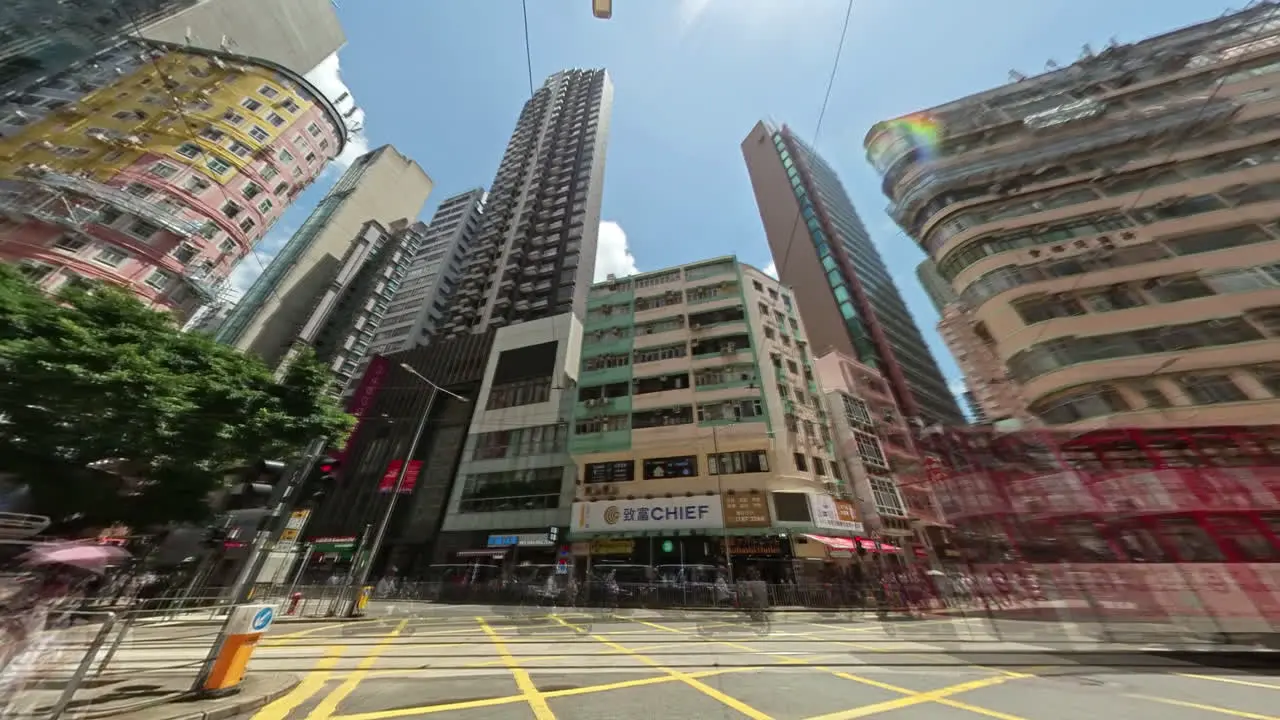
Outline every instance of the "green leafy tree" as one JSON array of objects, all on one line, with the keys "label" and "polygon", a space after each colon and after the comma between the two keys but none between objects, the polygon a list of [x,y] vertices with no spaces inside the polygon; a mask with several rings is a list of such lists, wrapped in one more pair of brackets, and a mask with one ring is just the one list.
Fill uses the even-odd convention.
[{"label": "green leafy tree", "polygon": [[[294,459],[313,437],[343,438],[354,422],[327,392],[331,377],[312,355],[302,354],[279,379],[262,362],[196,333],[183,333],[168,315],[149,308],[125,290],[106,286],[69,290],[56,297],[46,296],[11,266],[0,266],[0,470],[15,474],[30,487],[36,511],[70,523],[89,526],[118,522],[140,527],[177,520],[197,520],[208,513],[207,495],[221,485],[221,470],[260,458]],[[115,469],[102,473],[103,462]]]}]

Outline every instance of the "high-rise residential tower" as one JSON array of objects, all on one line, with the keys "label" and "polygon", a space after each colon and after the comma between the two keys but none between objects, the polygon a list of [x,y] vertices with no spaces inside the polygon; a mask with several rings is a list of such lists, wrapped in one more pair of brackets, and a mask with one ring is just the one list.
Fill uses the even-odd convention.
[{"label": "high-rise residential tower", "polygon": [[51,292],[71,281],[98,280],[127,287],[148,303],[185,321],[201,306],[217,299],[235,262],[246,256],[295,199],[343,149],[348,132],[338,108],[301,76],[271,62],[222,52],[129,40],[93,56],[93,61],[29,86],[21,96],[6,97],[0,107],[0,260],[20,263],[32,279]]},{"label": "high-rise residential tower", "polygon": [[443,321],[452,315],[449,303],[461,277],[462,268],[482,223],[485,193],[481,187],[447,198],[440,204],[426,228],[423,240],[409,264],[408,269],[393,296],[384,318],[373,338],[369,354],[385,354],[428,343]]},{"label": "high-rise residential tower", "polygon": [[927,424],[964,424],[964,418],[915,322],[833,168],[786,127],[759,122],[741,145],[768,241],[782,282],[794,289],[797,302],[809,325],[814,352],[820,355],[834,350],[882,372],[903,412]]},{"label": "high-rise residential tower", "polygon": [[[434,185],[430,177],[414,162],[387,144],[358,158],[344,173],[236,305],[216,334],[218,341],[255,354],[274,367],[283,360],[323,295],[331,286],[348,251],[366,222],[372,220],[387,226],[398,219],[417,219]],[[357,342],[363,353],[373,336],[370,331],[361,334]],[[309,155],[296,161],[311,162]]]},{"label": "high-rise residential tower", "polygon": [[452,334],[475,332],[568,312],[583,316],[586,293],[593,277],[603,189],[605,158],[613,89],[606,70],[574,70],[553,74],[524,106],[486,201],[483,225],[474,243],[452,309],[452,315],[440,330]]},{"label": "high-rise residential tower", "polygon": [[1280,4],[1265,1],[1238,13],[1136,43],[1085,51],[1073,65],[1034,77],[1018,75],[1000,87],[874,126],[866,138],[868,158],[882,176],[892,215],[936,262],[938,271],[966,304],[971,329],[1006,366],[1037,417],[1048,425],[1243,425],[1266,422],[1280,411],[1280,105],[1273,87],[1280,74]]},{"label": "high-rise residential tower", "polygon": [[208,50],[219,50],[268,60],[303,75],[342,47],[345,38],[331,0],[75,0],[6,0],[0,4],[0,93],[22,89],[37,78],[55,75],[125,39],[137,37]]},{"label": "high-rise residential tower", "polygon": [[[476,532],[522,530],[543,517],[514,508],[469,505],[450,515],[448,539],[439,538],[464,452],[497,423],[519,437],[546,437],[550,454],[564,455],[565,434],[545,436],[545,427],[569,421],[572,382],[576,376],[586,296],[594,270],[613,84],[604,70],[569,70],[553,74],[525,104],[483,207],[483,213],[445,317],[426,347],[416,344],[427,338],[407,337],[408,348],[387,357],[373,357],[352,395],[350,411],[364,419],[347,445],[343,463],[349,482],[316,513],[316,532],[343,533],[377,520],[387,505],[379,482],[410,445],[412,423],[386,422],[380,417],[417,417],[429,412],[427,429],[412,459],[422,463],[411,496],[397,508],[379,564],[388,563],[406,572],[452,554],[460,540]],[[432,394],[433,382],[469,400],[462,402],[444,393]],[[486,471],[482,464],[468,463],[465,476]],[[572,474],[560,473],[566,492],[571,492]]]}]

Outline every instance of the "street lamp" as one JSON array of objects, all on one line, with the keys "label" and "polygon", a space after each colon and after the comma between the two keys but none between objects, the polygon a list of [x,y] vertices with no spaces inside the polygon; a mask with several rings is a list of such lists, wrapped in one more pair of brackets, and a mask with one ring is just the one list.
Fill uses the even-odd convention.
[{"label": "street lamp", "polygon": [[592,0],[593,11],[593,15],[597,18],[606,20],[611,18],[612,14],[612,0]]},{"label": "street lamp", "polygon": [[[363,587],[367,580],[374,560],[377,556],[393,516],[399,495],[402,490],[410,465],[423,435],[437,395],[442,392],[462,402],[469,402],[469,400],[441,387],[424,376],[406,363],[400,363],[400,368],[431,386],[431,392],[400,467],[385,511],[367,552],[363,552],[363,548],[358,550],[364,559],[356,558],[361,565],[354,588]],[[357,604],[353,601],[348,614],[354,614]]]}]

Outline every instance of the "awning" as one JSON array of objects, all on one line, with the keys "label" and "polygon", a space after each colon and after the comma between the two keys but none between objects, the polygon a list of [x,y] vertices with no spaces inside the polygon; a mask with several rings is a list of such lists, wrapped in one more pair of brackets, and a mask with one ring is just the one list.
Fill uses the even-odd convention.
[{"label": "awning", "polygon": [[[877,552],[875,541],[864,538],[845,538],[806,534],[806,538],[820,543],[833,550],[854,551],[860,546],[868,552]],[[896,546],[882,542],[880,546],[880,552],[899,552],[900,549]]]},{"label": "awning", "polygon": [[478,557],[498,559],[505,557],[507,553],[507,549],[489,549],[462,550],[455,553],[457,557]]}]

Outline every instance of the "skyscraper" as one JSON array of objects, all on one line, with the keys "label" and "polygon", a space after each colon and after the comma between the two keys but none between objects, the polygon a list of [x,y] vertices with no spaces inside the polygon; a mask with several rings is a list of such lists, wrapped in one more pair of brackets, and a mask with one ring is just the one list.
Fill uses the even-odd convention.
[{"label": "skyscraper", "polygon": [[412,259],[402,281],[392,297],[385,316],[372,340],[369,354],[384,354],[427,343],[442,322],[452,315],[448,304],[462,275],[462,268],[482,223],[485,193],[481,187],[447,198],[440,204],[426,228],[422,243]]},{"label": "skyscraper", "polygon": [[[330,287],[350,247],[366,222],[372,220],[387,226],[398,219],[416,219],[432,190],[433,182],[415,162],[387,144],[356,159],[243,296],[216,334],[218,341],[252,353],[274,367],[286,356],[319,300]],[[363,333],[358,341],[360,353],[367,347],[373,333]]]},{"label": "skyscraper", "polygon": [[482,228],[473,246],[448,320],[441,329],[443,333],[457,335],[570,312],[581,318],[594,270],[603,188],[605,158],[613,89],[606,70],[566,70],[552,75],[524,106],[487,199]]},{"label": "skyscraper", "polygon": [[777,128],[760,121],[741,145],[768,241],[782,282],[793,288],[800,310],[807,320],[815,355],[834,350],[876,369],[885,376],[902,411],[928,424],[964,424],[964,418],[915,322],[833,168],[785,126]]},{"label": "skyscraper", "polygon": [[[418,417],[428,412],[427,430],[411,460],[423,462],[411,496],[397,508],[382,559],[405,572],[459,549],[455,543],[487,529],[520,530],[543,519],[529,514],[467,507],[449,515],[450,541],[439,540],[461,461],[487,431],[498,425],[524,437],[538,435],[543,426],[569,420],[588,289],[594,270],[613,84],[604,70],[567,70],[552,75],[525,103],[489,193],[455,293],[448,303],[450,313],[424,348],[416,335],[405,339],[411,346],[386,358],[375,357],[354,395],[351,410],[364,419],[345,450],[344,467],[351,481],[316,513],[315,532],[340,533],[373,521],[385,511],[386,494],[379,491],[379,480],[409,444],[412,423],[386,422],[379,417]],[[424,378],[468,399],[465,403],[443,393],[433,394]],[[547,452],[564,454],[564,433],[554,436]],[[466,482],[483,468],[470,462],[459,482]],[[560,473],[569,498],[573,475]],[[568,506],[557,517],[568,522]]]},{"label": "skyscraper", "polygon": [[1279,5],[1267,1],[1231,15],[1128,45],[1113,45],[1097,53],[1087,48],[1071,66],[1032,77],[1017,75],[1008,84],[907,116],[878,123],[866,137],[867,157],[881,175],[892,215],[932,258],[967,307],[966,325],[1007,368],[1034,415],[1048,425],[1245,425],[1267,422],[1280,408],[1280,219],[1280,117],[1273,87],[1280,76]]}]

